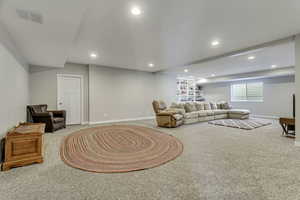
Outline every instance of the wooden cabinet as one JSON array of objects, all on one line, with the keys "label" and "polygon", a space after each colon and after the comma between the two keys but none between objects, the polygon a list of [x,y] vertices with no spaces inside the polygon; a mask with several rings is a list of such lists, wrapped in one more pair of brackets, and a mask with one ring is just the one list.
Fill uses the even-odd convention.
[{"label": "wooden cabinet", "polygon": [[43,139],[43,135],[45,128],[45,124],[37,123],[23,123],[9,132],[7,134],[5,138],[5,153],[4,162],[2,168],[3,171],[8,170],[13,167],[17,167],[26,165],[34,163],[43,163],[42,151]]}]

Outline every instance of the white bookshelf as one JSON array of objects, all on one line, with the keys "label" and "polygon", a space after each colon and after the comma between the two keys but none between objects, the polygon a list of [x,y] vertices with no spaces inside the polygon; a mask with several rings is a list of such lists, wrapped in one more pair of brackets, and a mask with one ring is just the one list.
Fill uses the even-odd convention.
[{"label": "white bookshelf", "polygon": [[201,101],[202,98],[203,100],[203,94],[202,90],[199,89],[199,87],[197,87],[196,82],[194,79],[189,79],[177,78],[177,93],[176,91],[177,97],[177,101],[180,102],[190,102]]}]

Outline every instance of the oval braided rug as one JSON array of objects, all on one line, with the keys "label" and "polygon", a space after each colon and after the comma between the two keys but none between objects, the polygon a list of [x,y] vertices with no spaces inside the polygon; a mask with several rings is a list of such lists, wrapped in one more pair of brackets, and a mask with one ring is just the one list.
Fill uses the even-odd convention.
[{"label": "oval braided rug", "polygon": [[183,145],[179,140],[174,137],[150,128],[130,125],[114,125],[110,126],[102,126],[80,130],[71,134],[65,138],[61,146],[60,153],[61,158],[67,165],[84,170],[92,172],[112,173],[115,172],[126,172],[152,168],[163,164],[174,159],[182,153],[183,149]]}]

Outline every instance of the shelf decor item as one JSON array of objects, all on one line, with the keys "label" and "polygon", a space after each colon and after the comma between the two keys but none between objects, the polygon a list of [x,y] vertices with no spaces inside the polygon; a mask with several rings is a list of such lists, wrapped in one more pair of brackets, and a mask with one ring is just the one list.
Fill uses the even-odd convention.
[{"label": "shelf decor item", "polygon": [[191,102],[204,101],[202,87],[196,84],[196,80],[194,79],[189,79],[177,78],[177,93],[176,91],[177,97],[177,101],[180,102]]},{"label": "shelf decor item", "polygon": [[18,167],[34,163],[43,163],[42,151],[43,139],[43,134],[45,130],[45,124],[41,123],[22,123],[8,132],[5,138],[4,162],[2,166],[2,170],[5,171],[10,169],[13,167]]}]

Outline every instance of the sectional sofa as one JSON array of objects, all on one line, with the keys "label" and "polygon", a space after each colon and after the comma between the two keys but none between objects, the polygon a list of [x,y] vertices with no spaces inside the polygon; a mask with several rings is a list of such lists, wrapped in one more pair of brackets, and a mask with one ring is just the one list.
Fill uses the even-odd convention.
[{"label": "sectional sofa", "polygon": [[251,111],[244,109],[234,109],[226,102],[220,102],[216,103],[212,102],[190,103],[174,103],[168,108],[166,104],[162,101],[153,101],[152,105],[154,110],[156,114],[156,119],[158,126],[163,127],[175,127],[179,126],[183,124],[189,124],[198,122],[209,121],[219,119],[224,119],[228,118],[235,119],[248,119]]}]

